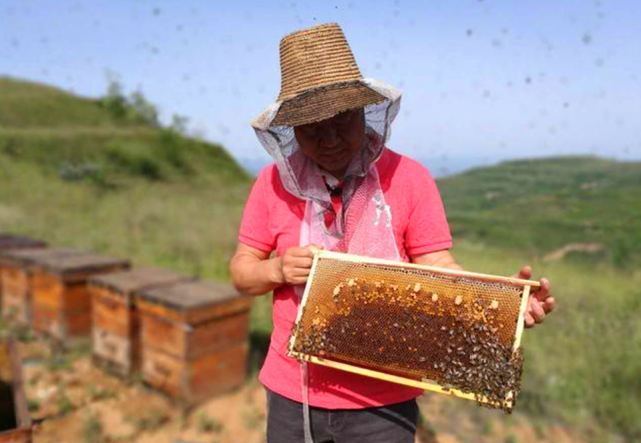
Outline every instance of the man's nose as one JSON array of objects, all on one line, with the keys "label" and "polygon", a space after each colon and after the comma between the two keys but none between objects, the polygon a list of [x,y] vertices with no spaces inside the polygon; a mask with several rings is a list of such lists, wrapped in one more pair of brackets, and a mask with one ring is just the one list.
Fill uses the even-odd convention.
[{"label": "man's nose", "polygon": [[326,125],[320,132],[320,143],[321,147],[332,147],[338,144],[339,140],[336,128],[334,125]]}]

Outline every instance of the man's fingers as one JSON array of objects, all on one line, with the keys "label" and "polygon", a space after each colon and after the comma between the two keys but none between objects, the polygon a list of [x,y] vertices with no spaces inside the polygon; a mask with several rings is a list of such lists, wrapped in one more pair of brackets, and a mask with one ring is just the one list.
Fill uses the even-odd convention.
[{"label": "man's fingers", "polygon": [[552,297],[548,297],[543,304],[543,308],[547,314],[553,311],[555,307],[555,299]]},{"label": "man's fingers", "polygon": [[539,302],[539,301],[535,299],[531,299],[531,313],[533,318],[536,323],[541,323],[544,321],[546,314],[543,308]]},{"label": "man's fingers", "polygon": [[290,282],[290,284],[295,285],[305,284],[307,282],[308,278],[306,277],[295,277],[297,278],[293,278]]},{"label": "man's fingers", "polygon": [[546,278],[541,278],[540,281],[540,285],[541,285],[538,291],[534,292],[533,294],[540,302],[544,302],[545,301],[550,297],[551,291],[551,285],[548,279]]},{"label": "man's fingers", "polygon": [[306,277],[310,274],[310,269],[308,268],[293,268],[287,273],[291,278],[300,277]]},{"label": "man's fingers", "polygon": [[524,265],[519,271],[518,273],[513,276],[516,278],[523,279],[527,279],[526,280],[531,278],[531,267],[528,265]]},{"label": "man's fingers", "polygon": [[535,324],[535,322],[532,316],[529,312],[525,312],[524,315],[524,319],[525,327],[528,328],[533,327]]},{"label": "man's fingers", "polygon": [[312,267],[313,261],[313,259],[308,257],[295,257],[288,264],[295,268],[304,268],[308,269]]}]

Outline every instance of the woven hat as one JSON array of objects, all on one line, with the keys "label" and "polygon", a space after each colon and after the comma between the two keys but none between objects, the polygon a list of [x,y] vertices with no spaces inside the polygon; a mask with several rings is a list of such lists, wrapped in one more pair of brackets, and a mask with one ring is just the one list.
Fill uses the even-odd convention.
[{"label": "woven hat", "polygon": [[346,110],[363,107],[384,101],[384,97],[366,84],[340,26],[334,23],[315,26],[289,34],[280,41],[281,89],[277,100],[278,110],[269,126],[296,126],[327,119]]}]

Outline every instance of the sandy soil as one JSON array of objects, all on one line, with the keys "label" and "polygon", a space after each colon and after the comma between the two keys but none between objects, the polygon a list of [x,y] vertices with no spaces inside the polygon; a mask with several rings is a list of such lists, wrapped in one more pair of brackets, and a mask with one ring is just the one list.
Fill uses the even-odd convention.
[{"label": "sandy soil", "polygon": [[[26,391],[35,425],[34,443],[99,443],[103,442],[142,443],[265,443],[265,395],[262,387],[254,378],[235,391],[213,398],[187,411],[166,397],[145,386],[137,379],[123,380],[95,366],[87,352],[57,355],[45,342],[21,344]],[[474,442],[537,443],[541,442],[568,443],[586,443],[576,432],[557,425],[553,426],[534,423],[518,412],[508,416],[501,412],[478,407],[471,402],[435,394],[426,394],[420,400],[421,410],[426,424],[420,432],[417,443],[470,443]]]}]

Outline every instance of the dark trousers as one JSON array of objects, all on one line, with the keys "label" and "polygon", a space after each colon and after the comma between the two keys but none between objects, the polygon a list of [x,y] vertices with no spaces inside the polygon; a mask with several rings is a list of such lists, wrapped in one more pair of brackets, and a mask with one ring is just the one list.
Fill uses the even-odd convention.
[{"label": "dark trousers", "polygon": [[[419,410],[416,400],[412,400],[392,405],[355,410],[333,410],[321,408],[310,407],[311,428],[315,443],[414,443]],[[304,428],[303,405],[271,391],[267,389],[267,443],[304,443]]]}]

